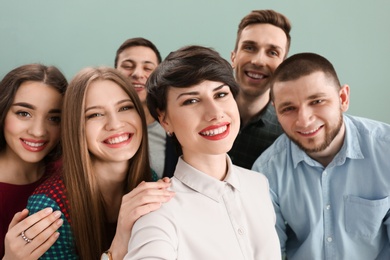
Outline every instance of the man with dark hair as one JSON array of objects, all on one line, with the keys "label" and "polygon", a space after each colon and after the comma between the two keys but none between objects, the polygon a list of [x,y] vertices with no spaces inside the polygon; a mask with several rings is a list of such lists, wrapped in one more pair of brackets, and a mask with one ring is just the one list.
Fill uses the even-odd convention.
[{"label": "man with dark hair", "polygon": [[290,47],[290,34],[291,26],[289,20],[283,15],[272,10],[254,10],[242,19],[239,25],[235,47],[231,54],[231,59],[235,74],[236,80],[240,86],[240,93],[236,99],[240,113],[241,121],[241,125],[240,132],[229,154],[236,165],[250,169],[255,161],[262,152],[270,146],[279,135],[283,132],[277,120],[274,109],[270,103],[269,96],[269,81],[273,73],[277,67],[286,57]]},{"label": "man with dark hair", "polygon": [[288,260],[301,259],[390,259],[390,125],[367,119],[343,114],[348,110],[350,89],[348,85],[341,85],[332,64],[322,56],[311,53],[300,53],[292,56],[284,61],[275,71],[271,84],[271,97],[279,121],[285,133],[256,160],[252,169],[262,173],[268,177],[277,220],[276,226],[281,244],[282,253],[286,254]]},{"label": "man with dark hair", "polygon": [[148,126],[148,137],[150,154],[151,166],[158,178],[165,177],[172,177],[178,157],[171,139],[167,137],[165,131],[158,122],[151,115],[146,104],[146,98],[147,92],[145,86],[147,80],[150,75],[162,60],[159,52],[155,45],[150,41],[146,39],[138,37],[139,38],[131,38],[125,41],[117,50],[115,60],[115,68],[130,79],[134,87],[137,92],[143,106]]}]

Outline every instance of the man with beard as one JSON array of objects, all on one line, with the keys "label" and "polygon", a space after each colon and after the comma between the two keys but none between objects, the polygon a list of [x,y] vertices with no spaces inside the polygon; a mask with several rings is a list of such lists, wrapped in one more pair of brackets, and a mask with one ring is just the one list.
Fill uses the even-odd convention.
[{"label": "man with beard", "polygon": [[311,53],[300,53],[292,56],[284,61],[275,72],[271,84],[271,99],[274,105],[278,119],[285,133],[257,159],[253,166],[253,170],[263,173],[268,177],[277,220],[276,226],[281,244],[282,253],[286,255],[288,260],[305,259],[390,259],[390,125],[375,121],[343,114],[348,109],[350,89],[348,85],[341,86],[337,75],[331,63],[322,56]]},{"label": "man with beard", "polygon": [[283,132],[281,128],[269,99],[269,82],[272,75],[276,68],[287,56],[291,39],[290,34],[291,26],[289,20],[283,15],[272,10],[254,10],[243,18],[238,27],[237,37],[235,47],[231,54],[231,59],[235,74],[236,80],[240,87],[240,91],[236,99],[240,114],[241,124],[240,131],[229,154],[234,164],[245,168],[250,169],[255,161],[263,151],[267,149]]}]

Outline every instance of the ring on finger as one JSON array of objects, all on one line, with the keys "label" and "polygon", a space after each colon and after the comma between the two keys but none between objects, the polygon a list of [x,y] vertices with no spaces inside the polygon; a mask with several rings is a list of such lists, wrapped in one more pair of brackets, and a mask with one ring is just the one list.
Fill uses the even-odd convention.
[{"label": "ring on finger", "polygon": [[34,240],[29,238],[25,235],[25,231],[22,231],[20,235],[25,242],[30,243]]}]

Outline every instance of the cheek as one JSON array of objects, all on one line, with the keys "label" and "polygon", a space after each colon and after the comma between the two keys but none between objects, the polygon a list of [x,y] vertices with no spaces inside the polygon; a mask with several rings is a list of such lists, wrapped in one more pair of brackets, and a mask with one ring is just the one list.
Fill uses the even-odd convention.
[{"label": "cheek", "polygon": [[61,133],[61,130],[60,125],[58,125],[52,126],[54,125],[47,127],[49,134],[50,132],[50,136],[54,142],[55,142],[59,141]]},{"label": "cheek", "polygon": [[97,138],[98,127],[94,124],[88,124],[88,122],[85,126],[85,133],[86,141],[88,149],[88,150],[92,147],[94,146],[95,141]]},{"label": "cheek", "polygon": [[18,120],[8,113],[5,119],[4,124],[4,135],[13,134],[15,134],[22,131],[24,127],[20,120]]},{"label": "cheek", "polygon": [[290,125],[296,120],[290,116],[280,115],[281,114],[277,115],[278,120],[283,129],[288,132],[289,126]]}]

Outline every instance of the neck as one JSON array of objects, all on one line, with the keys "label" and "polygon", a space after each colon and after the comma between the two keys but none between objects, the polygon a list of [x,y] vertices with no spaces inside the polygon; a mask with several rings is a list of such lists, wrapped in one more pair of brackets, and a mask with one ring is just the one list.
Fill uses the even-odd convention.
[{"label": "neck", "polygon": [[114,222],[117,220],[121,203],[125,188],[128,167],[128,162],[115,163],[99,162],[93,162],[93,170],[95,173],[99,187],[105,202],[107,211],[106,214],[109,222]]},{"label": "neck", "polygon": [[6,151],[3,151],[0,155],[0,182],[18,185],[21,185],[33,183],[37,181],[44,175],[45,167],[44,162],[32,163],[26,162],[22,160],[18,156],[14,156]]},{"label": "neck", "polygon": [[198,155],[191,154],[189,157],[183,150],[183,160],[189,164],[193,167],[206,174],[219,180],[224,180],[226,176],[228,168],[227,167],[227,155],[225,154],[211,155],[207,154],[196,154]]},{"label": "neck", "polygon": [[255,116],[266,107],[269,102],[269,91],[267,91],[267,92],[260,96],[256,97],[245,95],[246,94],[240,92],[236,99],[240,115],[241,121],[241,127],[246,125]]},{"label": "neck", "polygon": [[153,123],[154,121],[155,123],[155,120],[148,109],[146,104],[143,104],[143,107],[145,115],[147,125],[149,125]]}]

